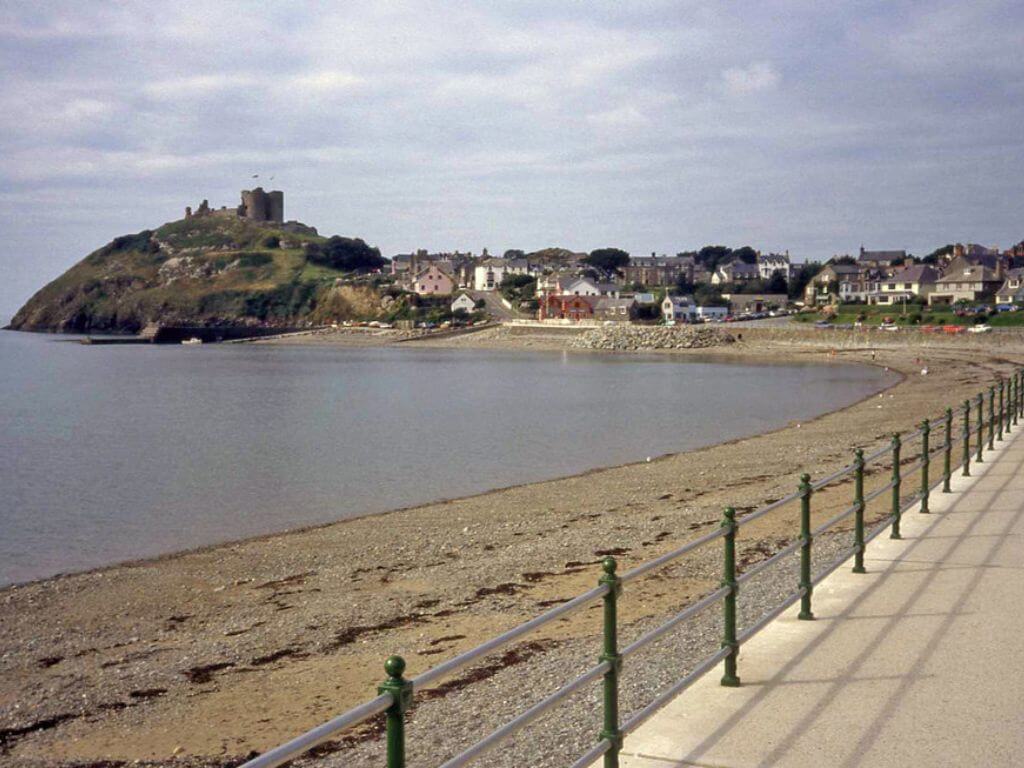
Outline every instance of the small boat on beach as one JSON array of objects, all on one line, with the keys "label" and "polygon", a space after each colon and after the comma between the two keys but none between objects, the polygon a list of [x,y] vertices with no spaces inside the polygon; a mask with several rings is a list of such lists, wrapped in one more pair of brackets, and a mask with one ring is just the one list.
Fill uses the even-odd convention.
[{"label": "small boat on beach", "polygon": [[183,345],[200,345],[204,343],[201,338],[193,336],[187,339],[182,340],[181,343]]}]

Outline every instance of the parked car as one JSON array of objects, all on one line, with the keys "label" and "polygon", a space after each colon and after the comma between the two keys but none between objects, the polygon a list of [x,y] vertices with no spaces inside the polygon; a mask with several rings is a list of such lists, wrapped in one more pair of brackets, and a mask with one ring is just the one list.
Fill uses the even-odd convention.
[{"label": "parked car", "polygon": [[992,327],[985,323],[981,323],[968,328],[968,332],[973,333],[979,334],[984,333],[989,333],[992,331]]}]

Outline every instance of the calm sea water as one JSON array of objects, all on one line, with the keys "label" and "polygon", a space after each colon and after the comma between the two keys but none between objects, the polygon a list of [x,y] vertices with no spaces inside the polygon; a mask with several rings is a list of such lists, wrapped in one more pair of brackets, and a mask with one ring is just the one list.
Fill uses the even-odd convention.
[{"label": "calm sea water", "polygon": [[237,345],[89,347],[46,336],[0,332],[0,583],[18,582],[69,571],[584,471],[719,442],[808,418],[863,397],[886,384],[885,375],[869,368],[841,365],[752,365],[670,361],[660,357],[387,348],[361,349]]}]

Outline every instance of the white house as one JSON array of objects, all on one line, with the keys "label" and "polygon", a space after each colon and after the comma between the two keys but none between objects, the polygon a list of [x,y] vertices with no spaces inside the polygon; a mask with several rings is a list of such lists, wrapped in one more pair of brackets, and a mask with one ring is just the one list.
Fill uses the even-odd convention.
[{"label": "white house", "polygon": [[661,305],[663,321],[667,324],[683,323],[692,322],[696,314],[696,308],[691,297],[683,296],[674,296],[666,295]]},{"label": "white house", "polygon": [[531,272],[529,263],[524,259],[488,258],[474,268],[474,289],[479,290],[496,290],[507,275],[527,275]]},{"label": "white house", "polygon": [[454,313],[461,309],[468,313],[472,313],[475,309],[475,301],[472,297],[465,293],[462,293],[453,300],[450,306],[450,310]]},{"label": "white house", "polygon": [[916,264],[896,271],[889,277],[880,281],[878,290],[868,295],[868,303],[874,304],[890,305],[909,301],[916,297],[926,297],[935,291],[939,275],[932,266],[921,264]]},{"label": "white house", "polygon": [[729,315],[729,308],[725,306],[697,306],[695,315],[698,320],[722,320]]},{"label": "white house", "polygon": [[790,277],[790,262],[788,254],[757,254],[757,266],[760,278],[765,281],[770,280],[775,273],[781,273],[788,281]]},{"label": "white house", "polygon": [[760,271],[758,265],[754,264],[748,264],[739,260],[719,265],[711,277],[711,284],[716,285],[729,284],[760,279]]}]

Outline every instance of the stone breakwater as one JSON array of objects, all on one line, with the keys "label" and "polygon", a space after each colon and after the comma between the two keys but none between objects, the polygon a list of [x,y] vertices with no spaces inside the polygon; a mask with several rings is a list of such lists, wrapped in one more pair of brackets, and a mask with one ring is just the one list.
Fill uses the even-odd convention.
[{"label": "stone breakwater", "polygon": [[733,335],[721,329],[703,326],[648,326],[608,326],[591,330],[579,335],[569,342],[569,347],[581,349],[632,351],[654,349],[696,349],[716,347],[732,344],[736,341]]}]

